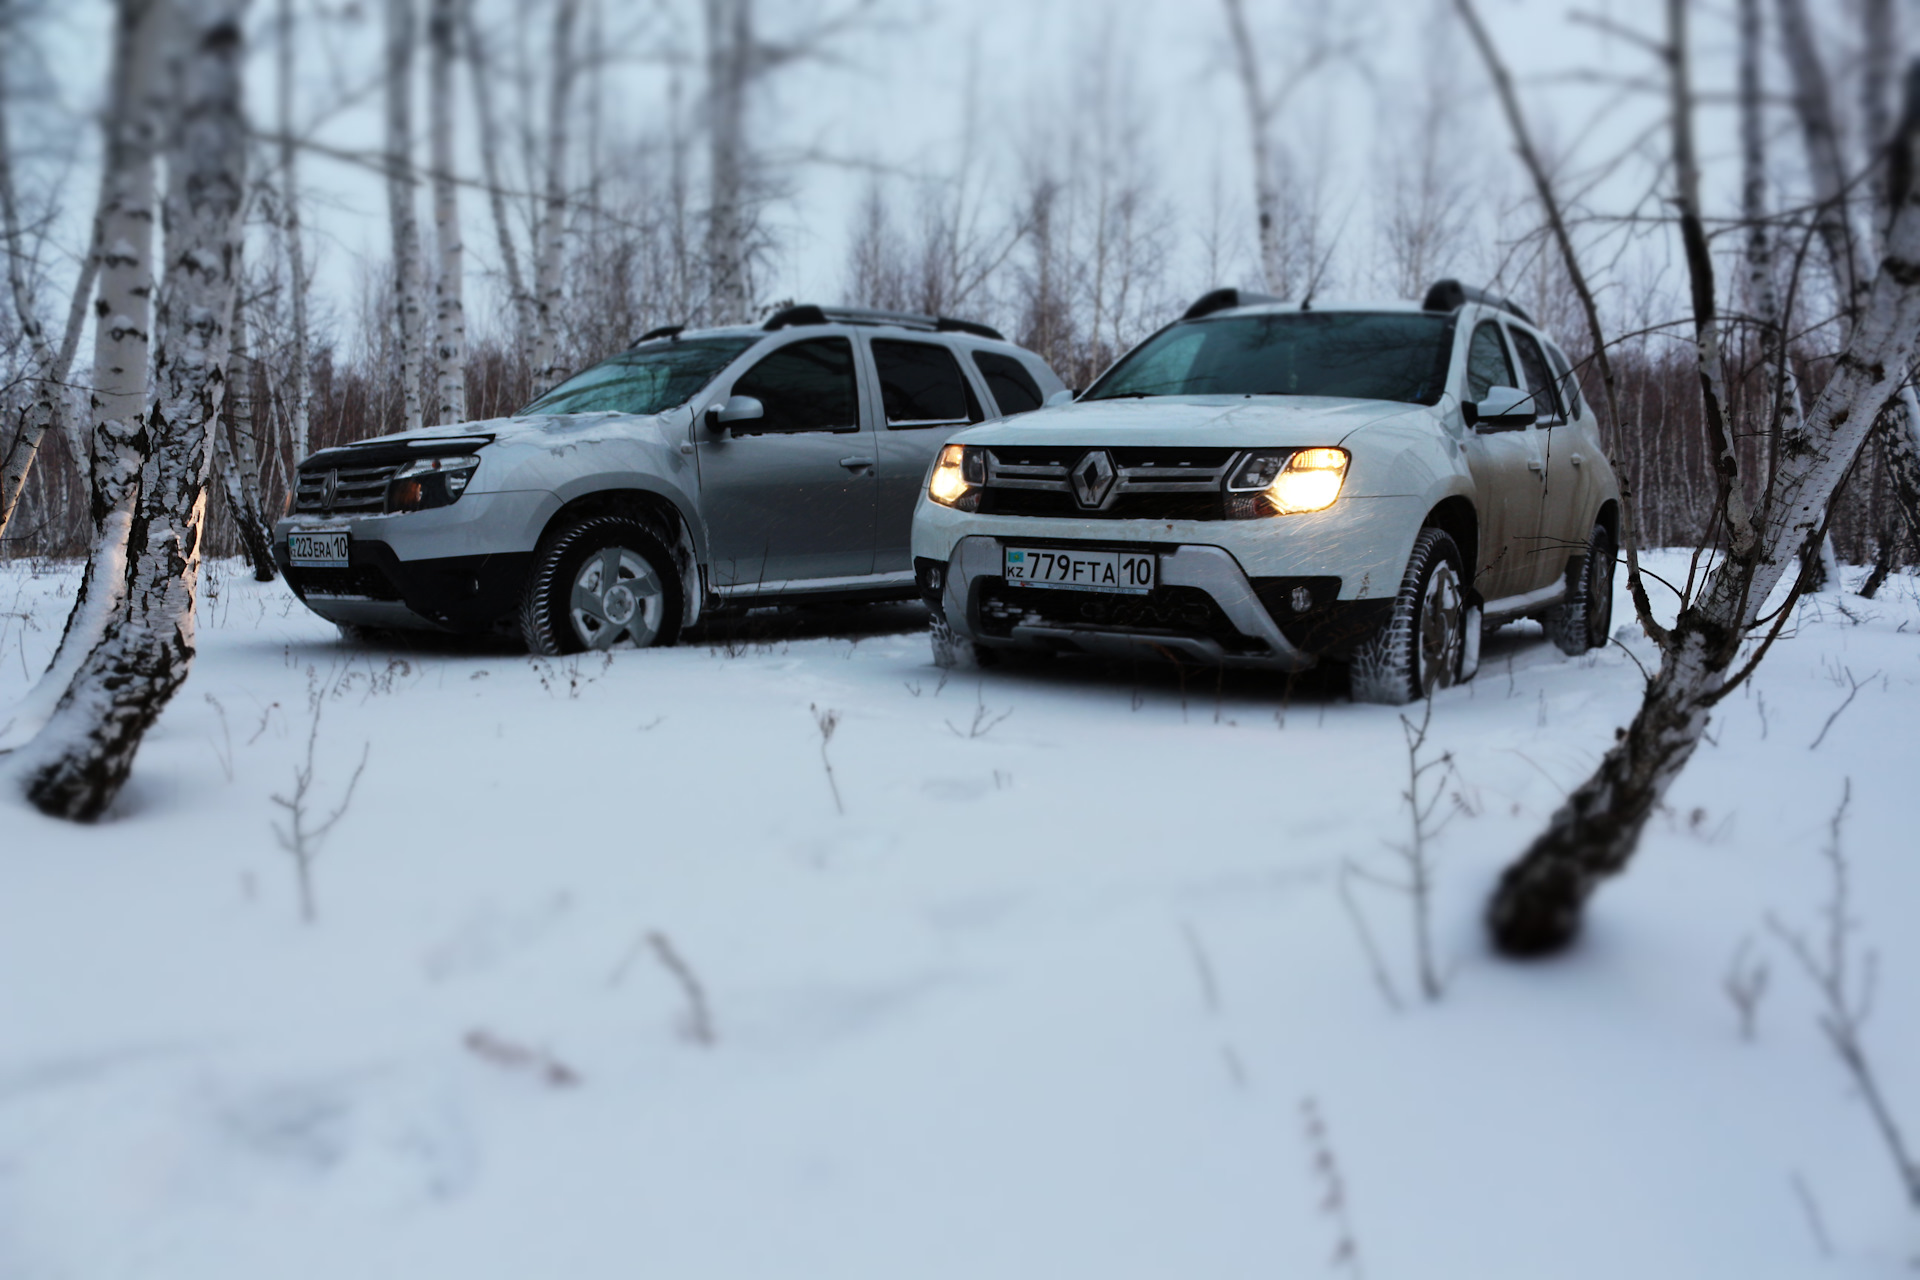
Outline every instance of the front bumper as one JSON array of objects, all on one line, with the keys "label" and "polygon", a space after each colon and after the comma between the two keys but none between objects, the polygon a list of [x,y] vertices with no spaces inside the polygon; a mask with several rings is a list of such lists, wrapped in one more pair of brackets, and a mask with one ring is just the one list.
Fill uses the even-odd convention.
[{"label": "front bumper", "polygon": [[1148,596],[1105,595],[1043,587],[1008,585],[1003,574],[1003,539],[976,534],[959,539],[947,561],[919,558],[915,567],[925,598],[957,635],[989,647],[1185,660],[1211,665],[1298,671],[1314,666],[1322,656],[1345,657],[1388,619],[1393,600],[1339,601],[1340,579],[1327,577],[1250,578],[1227,550],[1207,545],[1150,546],[1158,555],[1158,585]]},{"label": "front bumper", "polygon": [[[273,545],[276,560],[289,586],[311,610],[332,622],[370,627],[476,633],[489,631],[516,611],[540,532],[558,501],[550,494],[538,491],[471,492],[447,507],[405,514],[340,516],[293,515],[276,522]],[[293,527],[348,531],[347,567],[293,567],[288,560],[288,533]]]},{"label": "front bumper", "polygon": [[354,538],[349,545],[348,567],[293,567],[289,562],[285,534],[275,541],[275,558],[288,585],[307,607],[332,622],[369,627],[484,633],[514,615],[533,559],[532,552],[402,560],[387,543]]}]

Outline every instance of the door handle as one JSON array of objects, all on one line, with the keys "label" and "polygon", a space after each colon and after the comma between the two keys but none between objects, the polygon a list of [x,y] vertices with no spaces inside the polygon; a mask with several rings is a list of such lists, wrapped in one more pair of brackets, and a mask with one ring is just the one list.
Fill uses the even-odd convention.
[{"label": "door handle", "polygon": [[1531,471],[1542,473],[1544,472],[1543,463],[1538,460],[1530,459],[1527,463],[1527,468]]},{"label": "door handle", "polygon": [[875,465],[874,459],[869,457],[852,456],[840,459],[839,465],[851,469],[871,467]]},{"label": "door handle", "polygon": [[1579,467],[1583,465],[1584,459],[1582,454],[1575,452],[1570,455],[1570,461],[1574,467]]}]

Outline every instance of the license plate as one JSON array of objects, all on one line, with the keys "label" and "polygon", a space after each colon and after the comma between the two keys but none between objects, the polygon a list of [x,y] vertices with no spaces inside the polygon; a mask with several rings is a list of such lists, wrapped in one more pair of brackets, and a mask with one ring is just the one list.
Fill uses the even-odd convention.
[{"label": "license plate", "polygon": [[289,532],[289,560],[292,565],[302,567],[348,567],[349,533],[345,530],[304,530],[296,529]]},{"label": "license plate", "polygon": [[1004,550],[1004,577],[1008,584],[1113,593],[1144,594],[1154,589],[1156,578],[1156,557],[1149,553],[1009,547]]}]

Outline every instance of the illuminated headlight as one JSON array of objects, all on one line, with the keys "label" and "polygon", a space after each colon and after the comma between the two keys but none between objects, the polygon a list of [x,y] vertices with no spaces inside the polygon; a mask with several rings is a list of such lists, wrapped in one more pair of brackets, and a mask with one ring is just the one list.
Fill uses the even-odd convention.
[{"label": "illuminated headlight", "polygon": [[1288,451],[1257,451],[1246,456],[1228,480],[1228,513],[1233,519],[1317,512],[1332,506],[1342,490],[1350,455],[1343,449],[1322,447]]},{"label": "illuminated headlight", "polygon": [[419,458],[407,463],[396,472],[389,485],[387,507],[388,512],[408,512],[449,505],[463,494],[481,460],[476,455]]},{"label": "illuminated headlight", "polygon": [[963,511],[972,512],[978,509],[982,490],[986,481],[986,453],[982,448],[949,444],[942,449],[930,477],[928,495],[935,503]]}]

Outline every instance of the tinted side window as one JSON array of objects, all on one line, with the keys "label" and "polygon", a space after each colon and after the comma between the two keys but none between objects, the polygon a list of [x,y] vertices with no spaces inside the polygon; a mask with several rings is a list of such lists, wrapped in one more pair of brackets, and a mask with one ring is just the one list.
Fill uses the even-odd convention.
[{"label": "tinted side window", "polygon": [[1519,386],[1496,324],[1483,321],[1474,331],[1468,356],[1468,399],[1476,403],[1484,398],[1493,386]]},{"label": "tinted side window", "polygon": [[992,352],[974,351],[973,360],[986,382],[1001,415],[1011,416],[1040,408],[1044,399],[1037,384],[1023,364],[1018,359]]},{"label": "tinted side window", "polygon": [[736,424],[735,435],[769,431],[858,431],[859,423],[852,346],[847,338],[821,338],[794,343],[767,355],[735,382],[731,393],[759,398],[766,410],[761,421]]},{"label": "tinted side window", "polygon": [[1537,415],[1544,422],[1549,423],[1561,420],[1560,406],[1554,378],[1539,344],[1530,334],[1517,330],[1509,330],[1527,377],[1527,388],[1533,395]]},{"label": "tinted side window", "polygon": [[882,389],[885,415],[890,427],[941,424],[970,420],[970,399],[961,369],[951,350],[942,345],[904,341],[876,340],[871,343]]}]

